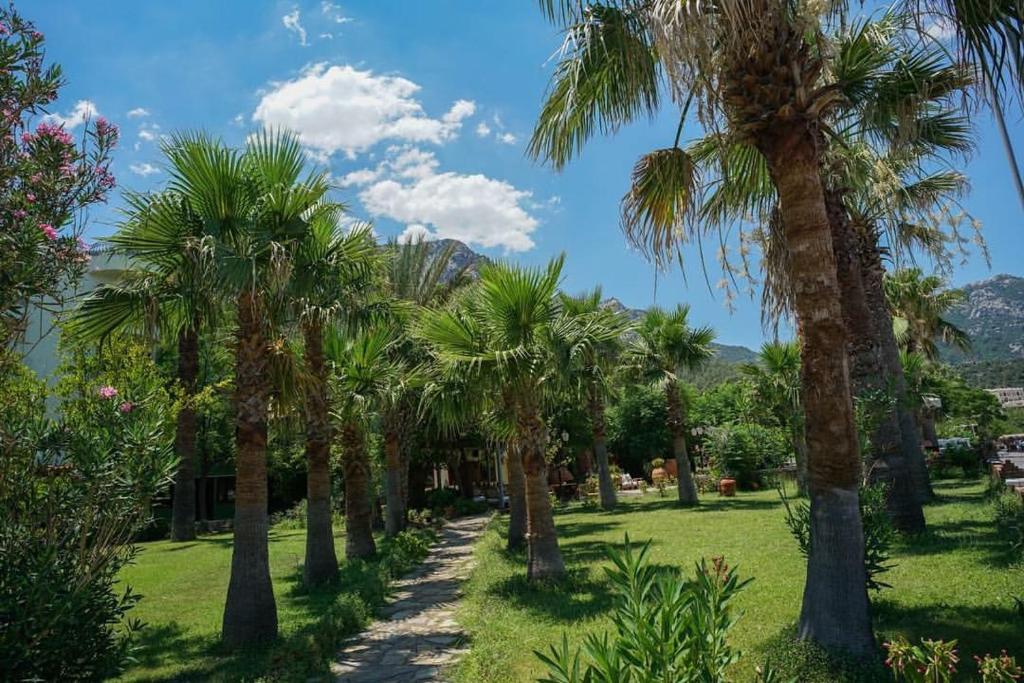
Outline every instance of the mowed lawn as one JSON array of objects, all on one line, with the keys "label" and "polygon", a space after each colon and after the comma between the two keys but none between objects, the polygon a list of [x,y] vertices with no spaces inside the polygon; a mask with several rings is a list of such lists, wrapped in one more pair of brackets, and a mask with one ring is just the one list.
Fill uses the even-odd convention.
[{"label": "mowed lawn", "polygon": [[[310,592],[302,587],[301,566],[304,556],[305,530],[270,530],[269,551],[281,636],[276,645],[238,653],[228,653],[219,646],[219,634],[230,571],[232,536],[228,534],[201,537],[189,543],[152,542],[140,544],[136,563],[122,571],[122,579],[143,597],[129,615],[147,623],[139,638],[138,662],[125,673],[124,680],[206,680],[228,681],[251,680],[272,671],[276,680],[306,680],[306,676],[326,673],[324,663],[327,648],[318,646],[317,635],[357,630],[365,623],[369,612],[381,604],[386,594],[386,584],[376,563],[343,563],[341,580],[336,585]],[[338,534],[335,547],[343,558],[344,537]],[[325,628],[325,618],[334,620]]]},{"label": "mowed lawn", "polygon": [[[754,666],[763,660],[764,652],[791,649],[780,645],[798,617],[806,567],[786,526],[777,492],[740,493],[733,499],[704,494],[700,508],[685,510],[651,492],[642,498],[624,498],[619,510],[608,513],[576,504],[563,509],[556,517],[561,545],[571,576],[557,585],[527,586],[523,555],[511,556],[503,549],[504,520],[495,522],[477,547],[478,565],[468,585],[460,616],[471,635],[471,651],[458,667],[455,680],[465,683],[532,681],[544,671],[532,650],[545,649],[567,633],[570,641],[580,643],[586,633],[607,629],[611,598],[603,569],[608,544],[621,544],[626,532],[632,541],[652,540],[651,561],[691,571],[697,558],[721,555],[745,577],[755,577],[735,603],[742,615],[733,632],[732,643],[746,653],[737,670],[737,680],[752,680]],[[962,673],[975,673],[970,655],[1006,649],[1020,660],[1024,659],[1024,616],[1018,613],[1012,596],[1024,596],[1024,568],[1012,561],[1007,540],[995,532],[991,505],[984,495],[983,481],[938,481],[938,500],[925,509],[930,531],[921,537],[901,542],[892,554],[897,566],[882,578],[893,586],[873,596],[876,630],[883,639],[899,632],[911,638],[927,637],[960,640]]]}]

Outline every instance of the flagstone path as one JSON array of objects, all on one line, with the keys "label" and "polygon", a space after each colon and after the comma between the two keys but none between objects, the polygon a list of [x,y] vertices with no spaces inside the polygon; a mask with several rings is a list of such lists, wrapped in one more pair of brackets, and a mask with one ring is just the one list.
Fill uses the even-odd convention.
[{"label": "flagstone path", "polygon": [[454,617],[456,602],[461,594],[461,583],[468,577],[473,557],[473,544],[489,520],[489,514],[462,518],[450,522],[442,529],[440,541],[434,546],[428,559],[412,573],[395,583],[395,594],[383,613],[384,619],[376,622],[346,645],[339,654],[331,670],[339,683],[441,681],[444,668],[452,664],[466,651],[463,632]]}]

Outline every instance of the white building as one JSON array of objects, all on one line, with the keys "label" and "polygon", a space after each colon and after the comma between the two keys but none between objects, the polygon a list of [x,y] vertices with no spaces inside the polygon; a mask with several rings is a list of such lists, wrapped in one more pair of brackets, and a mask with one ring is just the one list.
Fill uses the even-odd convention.
[{"label": "white building", "polygon": [[985,390],[996,396],[1000,403],[1002,408],[1019,408],[1024,407],[1024,388],[997,388]]}]

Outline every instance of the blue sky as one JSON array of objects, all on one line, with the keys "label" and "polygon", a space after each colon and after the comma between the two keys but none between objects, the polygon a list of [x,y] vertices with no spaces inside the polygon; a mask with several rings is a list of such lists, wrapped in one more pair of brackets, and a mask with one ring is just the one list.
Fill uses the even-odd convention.
[{"label": "blue sky", "polygon": [[[300,131],[316,157],[329,168],[339,187],[336,197],[350,203],[354,217],[373,220],[380,236],[426,232],[459,238],[483,253],[536,265],[565,250],[565,289],[575,292],[601,284],[605,292],[636,308],[651,305],[654,291],[653,267],[628,249],[618,227],[618,204],[637,156],[654,148],[670,146],[676,123],[673,113],[596,140],[560,174],[527,159],[523,151],[549,78],[560,37],[531,2],[408,1],[282,2],[179,0],[173,2],[40,0],[17,5],[47,36],[48,56],[63,65],[68,84],[52,111],[75,124],[77,113],[97,111],[122,127],[122,142],[113,166],[121,186],[141,191],[161,184],[159,137],[174,130],[203,128],[237,144],[260,123],[287,125]],[[1021,274],[1024,213],[1012,186],[998,136],[987,113],[978,114],[979,146],[966,170],[974,187],[964,206],[983,224],[992,259],[991,270],[977,255],[958,267],[953,280],[958,284],[1004,272]],[[722,342],[756,347],[762,339],[758,300],[740,292],[730,313],[720,292],[710,293],[697,259],[690,258],[686,283],[677,271],[660,276],[657,303],[690,302],[694,321],[715,326]],[[110,208],[93,211],[89,237],[110,234],[117,215]],[[704,247],[712,288],[723,277],[714,264],[717,244]],[[1024,130],[1018,110],[1009,115],[1012,137],[1024,152]]]}]

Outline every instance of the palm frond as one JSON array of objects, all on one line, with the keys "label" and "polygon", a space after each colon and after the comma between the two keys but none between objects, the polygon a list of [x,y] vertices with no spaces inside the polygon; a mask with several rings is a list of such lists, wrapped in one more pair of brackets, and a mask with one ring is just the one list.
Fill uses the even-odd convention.
[{"label": "palm frond", "polygon": [[682,149],[675,147],[653,151],[641,157],[634,167],[630,189],[621,201],[621,225],[628,241],[645,255],[660,265],[670,261],[681,244],[687,241],[697,213],[700,181],[697,167],[689,153]]}]

